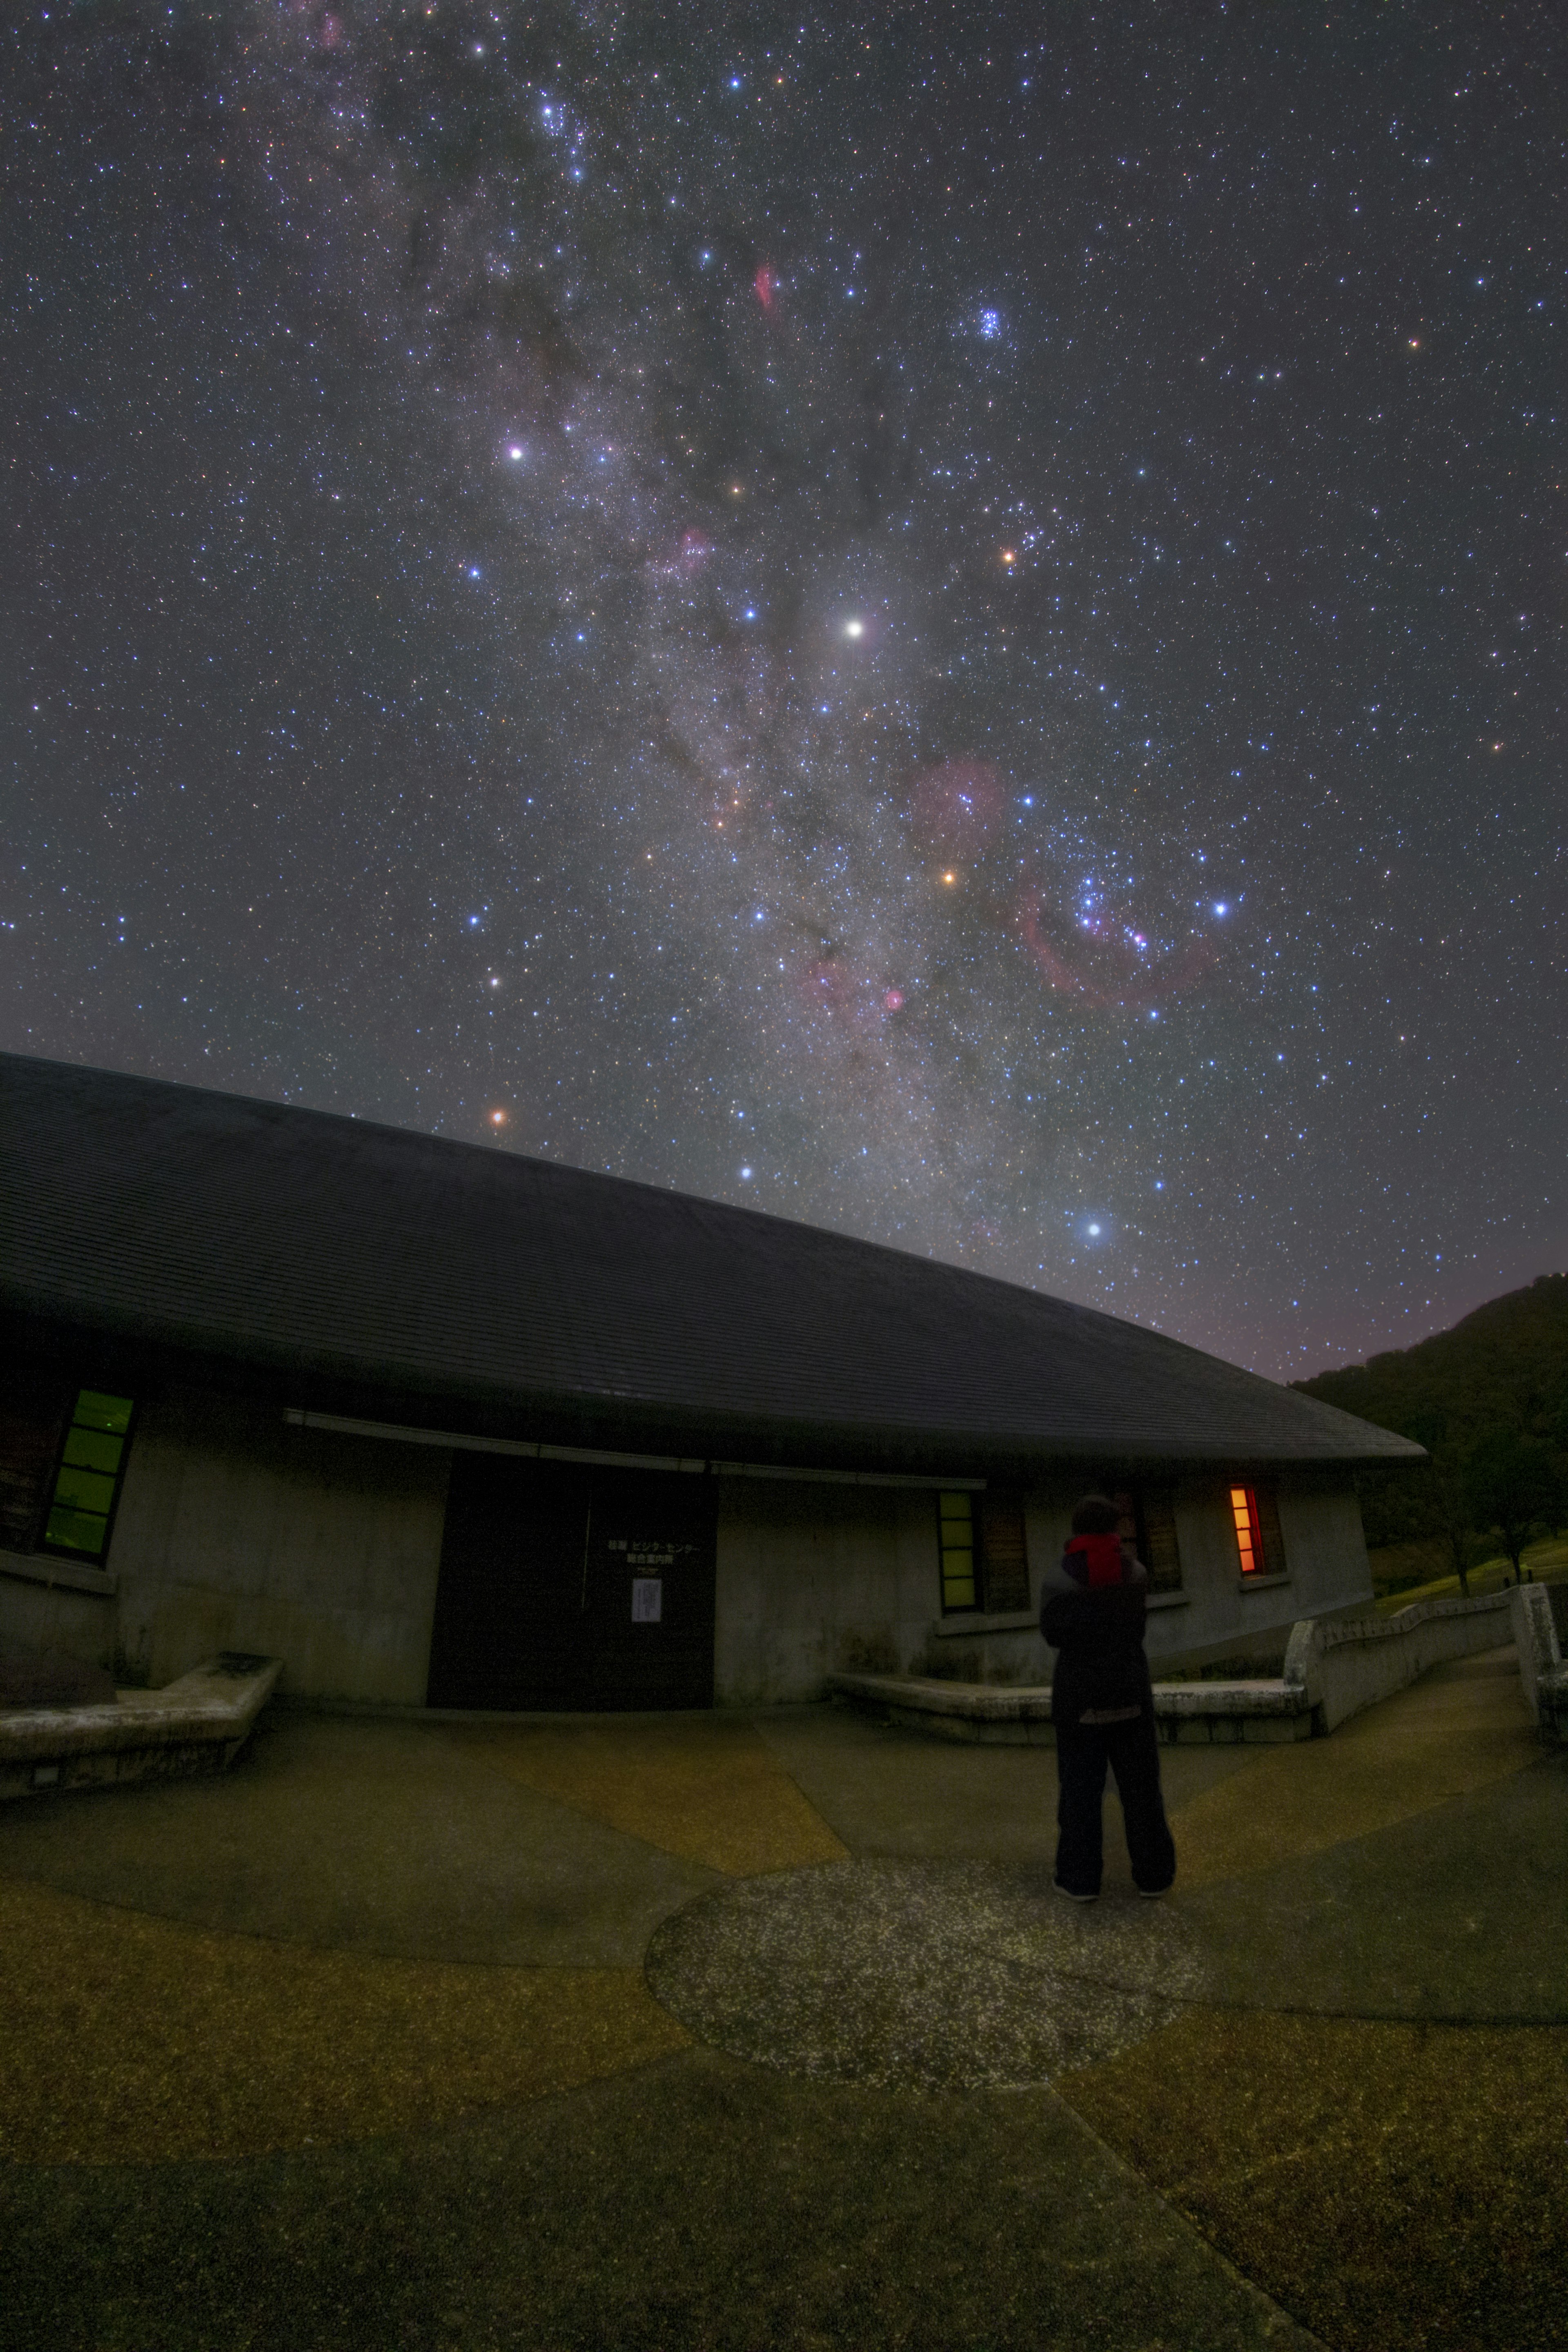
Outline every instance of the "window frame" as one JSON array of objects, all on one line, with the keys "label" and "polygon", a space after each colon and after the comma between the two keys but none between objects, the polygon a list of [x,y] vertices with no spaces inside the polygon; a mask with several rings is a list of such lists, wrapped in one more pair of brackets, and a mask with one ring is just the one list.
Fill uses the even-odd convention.
[{"label": "window frame", "polygon": [[[1227,1482],[1226,1500],[1242,1588],[1286,1580],[1290,1573],[1274,1486],[1239,1481]],[[1240,1510],[1244,1507],[1247,1517],[1249,1544],[1255,1564],[1248,1568],[1241,1539]]]},{"label": "window frame", "polygon": [[[1031,1583],[1028,1557],[1027,1517],[1024,1495],[1014,1488],[988,1489],[978,1497],[978,1588],[982,1610],[988,1615],[1024,1615],[1031,1610]],[[1014,1575],[1022,1570],[1023,1598],[1001,1599],[993,1589],[993,1566],[999,1574],[1005,1569]],[[986,1531],[1002,1519],[1016,1521],[1016,1552],[1015,1556],[1009,1540],[1005,1553],[999,1528],[995,1528],[996,1542]]]},{"label": "window frame", "polygon": [[[1184,1596],[1184,1577],[1175,1511],[1175,1489],[1164,1485],[1125,1484],[1113,1479],[1104,1482],[1101,1489],[1117,1504],[1126,1503],[1121,1531],[1124,1539],[1131,1541],[1149,1575],[1148,1596]],[[1170,1549],[1174,1564],[1173,1580],[1163,1568],[1157,1570],[1152,1554],[1152,1524],[1155,1518],[1169,1522]],[[1124,1522],[1131,1517],[1133,1532],[1128,1538]]]},{"label": "window frame", "polygon": [[[936,1495],[939,1588],[942,1616],[1026,1616],[1032,1610],[1026,1499],[1019,1490],[942,1488]],[[1017,1518],[1017,1558],[1006,1558],[1005,1565],[1016,1573],[1021,1566],[1024,1599],[1001,1601],[989,1590],[992,1550],[996,1551],[998,1570],[1005,1564],[1001,1543],[987,1545],[986,1522],[1005,1516]],[[952,1546],[943,1541],[944,1528],[963,1525],[968,1529],[968,1543]],[[955,1577],[948,1568],[948,1559],[966,1554],[971,1565],[966,1578]],[[967,1580],[973,1598],[961,1601],[949,1599],[951,1585]],[[962,1510],[948,1507],[962,1505]]]},{"label": "window frame", "polygon": [[[138,1415],[138,1400],[79,1383],[75,1390],[45,1493],[34,1552],[50,1558],[72,1560],[100,1570],[106,1569]],[[67,1460],[74,1437],[108,1437],[118,1443],[119,1450],[106,1511],[59,1504],[58,1492],[62,1477],[72,1469],[82,1469],[94,1477],[107,1475],[103,1466],[88,1462],[74,1465]],[[50,1537],[49,1527],[57,1508],[76,1508],[79,1517],[102,1517],[104,1533],[96,1550]],[[95,1429],[90,1420],[81,1419],[84,1399],[99,1398],[127,1408],[124,1430],[117,1432]]]},{"label": "window frame", "polygon": [[[939,1591],[942,1616],[982,1613],[982,1599],[980,1526],[973,1490],[956,1488],[939,1490],[936,1496]],[[949,1573],[948,1559],[966,1552],[970,1562],[968,1580],[972,1597],[966,1601],[951,1601],[949,1597],[950,1584],[963,1580]],[[969,1532],[968,1545],[950,1545],[943,1539],[946,1528],[963,1524]],[[948,1507],[962,1504],[962,1511]]]}]

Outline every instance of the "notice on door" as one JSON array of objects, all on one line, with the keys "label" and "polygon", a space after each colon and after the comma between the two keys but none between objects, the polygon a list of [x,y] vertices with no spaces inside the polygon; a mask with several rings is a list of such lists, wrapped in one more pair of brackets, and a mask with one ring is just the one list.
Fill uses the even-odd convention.
[{"label": "notice on door", "polygon": [[658,1623],[662,1617],[662,1579],[655,1577],[637,1577],[632,1580],[631,1617],[634,1622]]}]

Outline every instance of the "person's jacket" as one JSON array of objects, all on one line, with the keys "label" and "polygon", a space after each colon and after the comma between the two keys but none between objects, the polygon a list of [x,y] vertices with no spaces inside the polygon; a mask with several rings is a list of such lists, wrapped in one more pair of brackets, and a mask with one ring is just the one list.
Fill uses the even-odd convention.
[{"label": "person's jacket", "polygon": [[1058,1727],[1076,1728],[1133,1721],[1145,1713],[1152,1719],[1152,1685],[1143,1643],[1148,1572],[1130,1547],[1113,1537],[1070,1538],[1059,1564],[1042,1580],[1040,1625],[1044,1641],[1058,1652],[1052,1681],[1052,1720]]}]

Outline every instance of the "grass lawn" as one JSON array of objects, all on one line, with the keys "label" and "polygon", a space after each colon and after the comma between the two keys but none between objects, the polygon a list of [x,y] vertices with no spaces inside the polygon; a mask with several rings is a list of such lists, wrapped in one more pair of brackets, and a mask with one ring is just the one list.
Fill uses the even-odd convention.
[{"label": "grass lawn", "polygon": [[[1537,1581],[1550,1583],[1568,1580],[1568,1540],[1558,1538],[1526,1547],[1522,1564]],[[1415,1602],[1462,1595],[1458,1577],[1452,1575],[1384,1596],[1375,1603],[1379,1613],[1391,1615]],[[1512,1570],[1506,1557],[1499,1556],[1468,1571],[1469,1596],[1476,1599],[1500,1590],[1512,1581]]]}]

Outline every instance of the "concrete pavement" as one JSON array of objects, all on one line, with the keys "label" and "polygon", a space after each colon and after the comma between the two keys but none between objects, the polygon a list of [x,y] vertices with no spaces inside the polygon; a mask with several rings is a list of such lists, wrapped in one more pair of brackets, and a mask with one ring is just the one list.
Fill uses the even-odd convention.
[{"label": "concrete pavement", "polygon": [[1215,2347],[1311,2344],[1521,2351],[1566,2340],[1556,2251],[1568,2232],[1561,2121],[1568,2107],[1568,1759],[1535,1743],[1511,1648],[1444,1667],[1321,1742],[1161,1750],[1179,1875],[1162,1904],[1135,1898],[1111,1795],[1101,1901],[1080,1908],[1053,1895],[1055,1753],[939,1743],[826,1706],[753,1714],[426,1724],[273,1715],[226,1780],[26,1801],[0,1819],[7,2066],[0,2074],[0,2345],[34,2347]]}]

